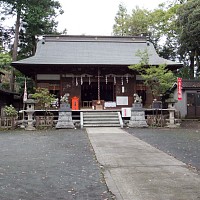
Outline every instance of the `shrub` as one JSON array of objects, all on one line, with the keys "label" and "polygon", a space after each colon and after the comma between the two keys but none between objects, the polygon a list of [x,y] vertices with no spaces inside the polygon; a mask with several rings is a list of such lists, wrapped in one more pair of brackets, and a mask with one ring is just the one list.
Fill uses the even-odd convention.
[{"label": "shrub", "polygon": [[9,106],[5,106],[4,111],[6,116],[11,117],[16,117],[18,113],[15,108],[11,105]]}]

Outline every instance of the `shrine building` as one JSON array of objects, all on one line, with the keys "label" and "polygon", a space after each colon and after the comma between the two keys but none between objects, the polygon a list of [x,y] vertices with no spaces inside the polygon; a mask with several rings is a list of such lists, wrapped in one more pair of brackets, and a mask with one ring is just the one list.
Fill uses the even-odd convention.
[{"label": "shrine building", "polygon": [[98,104],[102,104],[104,109],[109,109],[113,108],[117,109],[123,107],[131,107],[133,102],[133,94],[136,93],[142,96],[144,106],[148,107],[152,102],[152,95],[149,89],[143,83],[143,81],[136,71],[129,69],[128,66],[139,63],[141,58],[136,55],[138,51],[143,52],[147,49],[149,56],[149,65],[155,65],[166,64],[169,69],[175,71],[182,66],[182,64],[159,57],[152,43],[147,41],[146,37],[133,37],[111,36],[86,36],[58,35],[56,36],[48,35],[38,42],[36,53],[34,56],[18,61],[12,63],[13,66],[27,76],[33,79],[36,83],[36,87],[47,88],[50,92],[54,94],[59,98],[68,92],[71,105],[74,98],[78,99],[78,109],[85,108],[94,108]]}]

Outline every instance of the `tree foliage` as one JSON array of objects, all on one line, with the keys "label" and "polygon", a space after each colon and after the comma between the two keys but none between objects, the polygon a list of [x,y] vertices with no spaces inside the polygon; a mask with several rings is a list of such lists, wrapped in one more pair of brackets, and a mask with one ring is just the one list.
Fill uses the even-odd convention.
[{"label": "tree foliage", "polygon": [[113,31],[114,35],[118,35],[123,36],[127,35],[128,31],[128,26],[127,21],[128,23],[128,17],[129,17],[127,13],[127,9],[121,4],[119,6],[119,10],[116,15],[115,20],[115,24],[113,26]]},{"label": "tree foliage", "polygon": [[140,63],[133,65],[129,66],[129,68],[137,71],[141,76],[144,80],[144,84],[148,87],[149,87],[152,93],[154,98],[158,98],[161,95],[165,94],[166,91],[170,88],[171,88],[176,79],[175,74],[174,76],[173,72],[166,68],[166,65],[153,66],[149,65],[149,55],[147,51],[147,50],[143,52],[139,51],[137,52],[136,56],[139,56],[141,60]]},{"label": "tree foliage", "polygon": [[[195,63],[200,72],[199,63],[199,56],[200,52],[199,48],[200,38],[199,34],[200,30],[200,0],[180,0],[172,1],[172,0],[165,3],[159,5],[156,9],[152,10],[140,9],[136,7],[131,14],[126,12],[127,17],[123,23],[126,24],[126,29],[125,36],[134,35],[147,35],[150,42],[152,42],[158,53],[161,57],[175,61],[183,62],[185,67],[179,71],[179,74],[185,78],[189,77],[193,78]],[[113,29],[114,35],[119,35],[121,34],[120,30],[116,31],[117,30]],[[115,20],[115,25],[120,29],[120,26],[116,25],[120,22]],[[127,8],[123,8],[124,10]]]},{"label": "tree foliage", "polygon": [[59,2],[54,0],[41,0],[36,3],[35,1],[30,1],[30,2],[26,9],[23,17],[22,26],[20,32],[20,52],[19,52],[21,57],[26,57],[34,55],[36,50],[36,46],[38,38],[38,36],[48,34],[58,34],[57,30],[57,26],[58,22],[56,20],[56,16],[63,13]]},{"label": "tree foliage", "polygon": [[14,105],[9,105],[11,106],[5,106],[4,109],[5,115],[9,117],[16,117],[18,113],[14,107],[12,106]]},{"label": "tree foliage", "polygon": [[[119,10],[115,19],[115,22],[113,30],[114,35],[137,36],[148,36],[149,39],[154,45],[160,55],[165,58],[175,60],[177,59],[177,32],[176,19],[177,17],[176,12],[180,5],[181,4],[175,4],[160,4],[159,7],[151,11],[146,9],[142,9],[138,7],[134,8],[131,14],[128,14],[126,8],[119,6]],[[122,16],[127,16],[122,19]],[[159,44],[162,43],[162,45]]]},{"label": "tree foliage", "polygon": [[[5,69],[7,69],[11,62],[11,57],[9,53],[5,51],[1,51],[0,52],[0,70]],[[0,49],[1,50],[1,47]]]},{"label": "tree foliage", "polygon": [[128,35],[140,36],[143,35],[147,36],[149,32],[148,30],[149,20],[149,11],[145,9],[141,9],[138,7],[136,7],[136,8],[132,10],[132,13],[128,19],[129,19],[128,23]]},{"label": "tree foliage", "polygon": [[44,109],[49,108],[52,102],[55,101],[55,97],[52,93],[51,95],[49,91],[47,88],[37,88],[34,94],[32,94],[32,97],[37,100],[37,102],[41,107],[42,108]]},{"label": "tree foliage", "polygon": [[148,11],[144,9],[140,9],[139,6],[132,10],[132,14],[131,15],[127,13],[127,9],[122,5],[120,3],[119,8],[115,18],[115,23],[113,27],[113,33],[114,35],[127,36],[137,36],[142,34],[147,35],[148,30],[148,24],[149,20],[147,19],[148,17]]},{"label": "tree foliage", "polygon": [[[16,18],[14,28],[10,28],[4,29],[1,25],[1,34],[3,39],[1,42],[2,45],[6,45],[7,49],[8,47],[12,53],[12,61],[14,61],[34,55],[36,50],[36,45],[39,35],[50,34],[57,32],[56,27],[57,27],[56,16],[63,13],[59,1],[55,0],[0,0],[1,14],[1,19],[5,19],[8,15]],[[13,68],[11,68],[10,85],[10,90],[14,92],[14,78],[16,74]],[[13,39],[14,43],[12,44]]]},{"label": "tree foliage", "polygon": [[179,53],[181,56],[187,63],[190,67],[190,77],[192,78],[194,73],[194,69],[195,63],[197,66],[199,70],[200,64],[199,65],[200,47],[200,0],[191,0],[181,5],[181,6],[178,11],[178,15],[177,24],[179,28],[179,41],[180,45],[179,49]]},{"label": "tree foliage", "polygon": [[149,28],[150,41],[151,40],[152,41],[156,48],[160,56],[166,59],[175,60],[179,60],[179,56],[177,54],[178,39],[177,38],[178,34],[178,30],[176,25],[177,11],[180,5],[178,4],[173,4],[167,5],[162,3],[159,7],[151,12],[151,18],[152,22]]},{"label": "tree foliage", "polygon": [[[14,49],[14,54],[16,54],[15,50],[20,49],[20,58],[29,56],[34,55],[35,52],[38,35],[48,34],[57,32],[56,27],[57,27],[56,16],[63,13],[59,1],[55,0],[33,0],[35,1],[29,0],[0,0],[0,5],[2,9],[2,15],[8,16],[9,15],[16,17],[16,20],[14,33],[15,37],[13,51]],[[13,55],[13,60],[16,60],[16,55]],[[18,41],[19,38],[19,43]]]}]

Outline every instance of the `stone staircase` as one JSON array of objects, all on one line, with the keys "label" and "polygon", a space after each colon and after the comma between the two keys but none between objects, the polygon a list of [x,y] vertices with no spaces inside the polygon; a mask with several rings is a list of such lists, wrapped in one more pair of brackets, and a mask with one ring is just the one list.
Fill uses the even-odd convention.
[{"label": "stone staircase", "polygon": [[114,111],[83,111],[85,112],[81,112],[81,125],[82,129],[84,127],[119,127],[123,128],[123,124],[120,112]]}]

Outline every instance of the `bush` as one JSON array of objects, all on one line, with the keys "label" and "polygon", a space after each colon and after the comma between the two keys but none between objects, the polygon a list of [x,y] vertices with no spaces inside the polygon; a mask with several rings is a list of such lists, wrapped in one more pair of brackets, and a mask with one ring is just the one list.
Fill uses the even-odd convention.
[{"label": "bush", "polygon": [[41,108],[45,109],[49,108],[52,102],[55,101],[55,96],[52,94],[50,94],[48,89],[44,88],[37,88],[35,93],[33,95],[32,93],[32,98],[33,98],[37,101],[38,105],[40,105]]},{"label": "bush", "polygon": [[9,106],[5,106],[4,111],[6,116],[11,117],[16,117],[18,113],[15,108],[11,105]]}]

